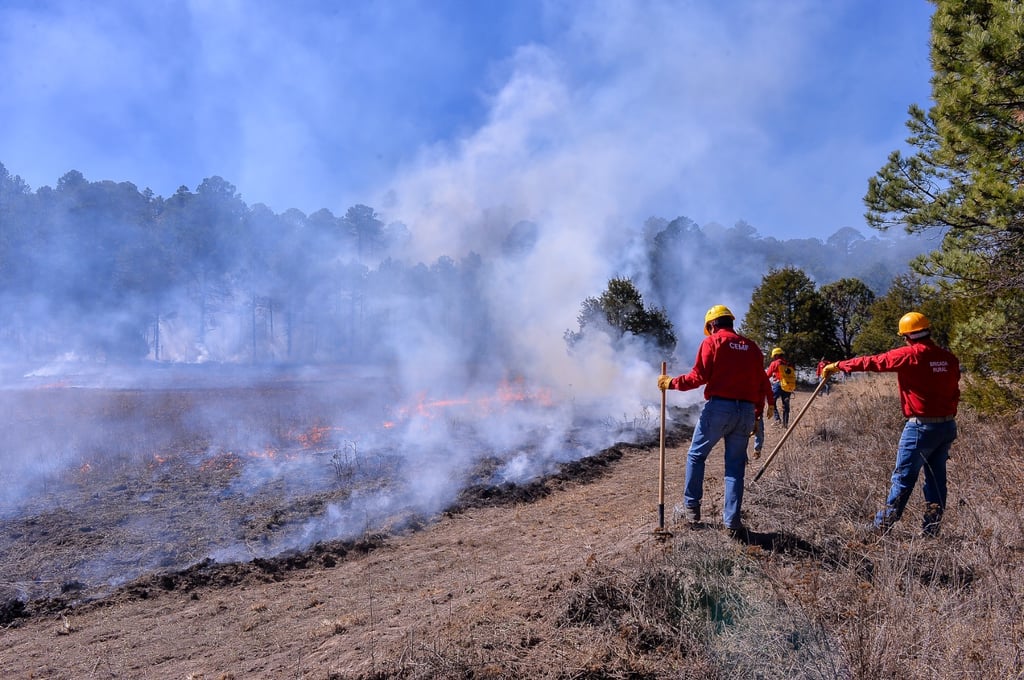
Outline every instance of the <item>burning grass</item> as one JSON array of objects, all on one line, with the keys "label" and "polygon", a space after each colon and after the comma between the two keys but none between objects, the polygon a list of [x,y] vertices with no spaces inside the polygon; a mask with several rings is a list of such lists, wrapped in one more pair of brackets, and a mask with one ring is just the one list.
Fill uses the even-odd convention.
[{"label": "burning grass", "polygon": [[[652,536],[655,442],[609,448],[595,456],[561,465],[549,477],[520,484],[494,483],[502,458],[482,457],[463,493],[439,526],[403,537],[374,535],[232,564],[197,563],[187,569],[148,576],[121,588],[109,601],[190,593],[199,601],[239,600],[240,646],[254,633],[274,636],[276,645],[290,645],[295,655],[275,666],[277,677],[386,678],[864,678],[1018,678],[1024,665],[1024,468],[1021,420],[984,420],[964,411],[949,467],[950,502],[939,538],[920,537],[921,493],[917,487],[904,518],[887,537],[876,537],[862,531],[885,498],[901,424],[892,376],[859,376],[818,397],[761,480],[751,481],[758,462],[750,464],[743,518],[752,531],[743,541],[730,539],[716,525],[721,499],[720,470],[709,464],[704,527],[669,525],[670,537]],[[159,653],[171,678],[197,668],[213,673],[238,670],[237,661],[213,660],[217,650],[193,638],[187,651],[165,646]],[[84,608],[64,634],[58,609],[50,609],[60,644],[89,643],[81,633],[98,624]],[[670,500],[678,497],[687,436],[670,434]],[[310,513],[281,496],[253,514],[263,519]],[[317,572],[299,585],[272,591],[268,583],[286,582],[301,570]],[[226,459],[201,473],[231,476],[236,466]],[[231,659],[258,657],[267,646],[261,639]],[[25,605],[8,600],[10,618],[23,617]],[[172,601],[192,621],[191,599]],[[769,450],[783,432],[769,425]],[[93,530],[74,537],[81,541],[98,540]],[[808,392],[793,397],[799,409]]]},{"label": "burning grass", "polygon": [[[24,601],[46,601],[45,610],[102,597],[121,587],[144,593],[154,572],[164,586],[213,574],[217,564],[255,563],[254,575],[311,561],[335,560],[349,551],[353,541],[424,526],[441,512],[537,499],[561,479],[585,477],[612,461],[608,453],[577,460],[587,453],[584,444],[558,440],[558,456],[543,448],[540,439],[554,440],[542,413],[551,407],[549,394],[527,390],[521,382],[506,381],[482,398],[434,399],[415,394],[409,407],[339,383],[324,389],[304,383],[274,383],[233,388],[77,389],[51,386],[0,392],[1,426],[13,444],[0,460],[16,474],[0,499],[0,601],[6,602],[3,624],[24,613]],[[497,423],[507,408],[540,410],[537,433],[523,425],[513,448],[497,449],[479,423]],[[172,576],[194,570],[187,580]],[[301,554],[325,552],[305,561]]]}]

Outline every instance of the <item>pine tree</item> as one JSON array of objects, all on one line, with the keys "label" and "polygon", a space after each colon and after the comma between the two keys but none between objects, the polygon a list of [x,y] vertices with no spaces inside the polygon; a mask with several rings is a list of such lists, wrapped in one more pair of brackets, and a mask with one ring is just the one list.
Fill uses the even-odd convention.
[{"label": "pine tree", "polygon": [[816,290],[813,282],[802,270],[792,267],[771,270],[762,279],[762,283],[752,294],[751,303],[742,325],[742,332],[759,344],[767,354],[773,346],[780,346],[795,364],[814,365],[820,356],[838,356],[840,350],[835,338],[835,320],[830,306],[825,298]]},{"label": "pine tree", "polygon": [[610,280],[606,290],[597,298],[589,297],[583,301],[577,320],[579,326],[578,331],[567,330],[564,336],[570,348],[580,342],[588,331],[605,332],[617,343],[630,335],[644,339],[652,348],[652,357],[659,358],[674,352],[677,340],[670,321],[663,309],[647,308],[641,294],[630,278],[617,277]]},{"label": "pine tree", "polygon": [[855,278],[844,278],[821,287],[820,291],[830,305],[836,321],[836,339],[842,349],[844,358],[853,355],[853,343],[868,320],[869,310],[876,297],[865,283]]},{"label": "pine tree", "polygon": [[944,233],[940,249],[914,262],[915,270],[935,283],[951,305],[954,325],[950,345],[959,355],[967,374],[965,398],[991,411],[1019,409],[1024,399],[1024,246],[1024,5],[1016,0],[934,0],[936,8],[931,25],[932,97],[936,104],[927,112],[915,105],[910,108],[908,143],[917,150],[909,157],[894,151],[886,164],[868,184],[866,219],[879,230],[900,224],[911,233],[936,228]]}]

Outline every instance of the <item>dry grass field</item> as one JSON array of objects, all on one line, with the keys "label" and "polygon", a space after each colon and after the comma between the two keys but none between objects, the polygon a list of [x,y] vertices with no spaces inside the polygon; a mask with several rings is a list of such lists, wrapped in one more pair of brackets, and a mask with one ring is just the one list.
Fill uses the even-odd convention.
[{"label": "dry grass field", "polygon": [[[760,480],[752,479],[762,461],[750,461],[744,507],[748,538],[733,540],[721,528],[721,454],[709,458],[703,525],[693,529],[673,522],[671,508],[681,497],[688,431],[676,426],[667,442],[667,536],[656,535],[658,445],[619,445],[523,489],[478,489],[436,520],[344,543],[318,544],[308,552],[238,564],[204,564],[138,579],[100,599],[77,603],[64,599],[4,604],[0,667],[4,678],[348,679],[395,678],[1024,678],[1024,420],[985,420],[963,411],[949,466],[950,502],[939,538],[920,537],[921,494],[918,487],[902,521],[884,538],[862,530],[885,498],[901,424],[893,376],[860,375],[817,397]],[[769,425],[766,449],[770,451],[783,432]],[[793,397],[794,417],[811,393],[803,390]]]}]

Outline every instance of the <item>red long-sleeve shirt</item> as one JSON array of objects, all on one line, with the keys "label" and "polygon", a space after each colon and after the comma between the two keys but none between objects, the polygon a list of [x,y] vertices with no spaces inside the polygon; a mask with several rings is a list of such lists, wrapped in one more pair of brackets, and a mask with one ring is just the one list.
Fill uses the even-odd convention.
[{"label": "red long-sleeve shirt", "polygon": [[936,345],[929,337],[911,342],[906,346],[875,355],[849,359],[838,362],[839,369],[846,372],[896,372],[902,411],[905,417],[943,417],[956,416],[960,394],[959,385],[960,372],[959,361],[955,355]]},{"label": "red long-sleeve shirt", "polygon": [[780,367],[783,365],[788,365],[793,366],[790,362],[781,358],[771,362],[766,370],[766,374],[769,378],[778,381],[782,380],[779,374]]},{"label": "red long-sleeve shirt", "polygon": [[705,384],[704,397],[708,399],[713,396],[748,401],[754,404],[757,415],[761,414],[765,403],[771,401],[771,385],[763,368],[763,355],[757,344],[729,329],[720,329],[704,339],[699,348],[694,366],[688,374],[678,376],[671,381],[670,389],[689,390]]}]

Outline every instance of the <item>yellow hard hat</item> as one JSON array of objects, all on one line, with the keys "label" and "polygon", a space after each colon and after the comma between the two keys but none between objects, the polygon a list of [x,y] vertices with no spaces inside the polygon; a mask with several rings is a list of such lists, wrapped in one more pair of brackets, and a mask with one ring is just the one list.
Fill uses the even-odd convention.
[{"label": "yellow hard hat", "polygon": [[716,319],[724,317],[735,319],[735,317],[731,311],[724,305],[715,305],[708,310],[705,316],[705,322],[704,331],[705,335],[711,335],[708,326],[709,324]]},{"label": "yellow hard hat", "polygon": [[776,347],[771,350],[770,356],[773,360],[777,356],[785,354],[784,353],[783,349],[779,347]]},{"label": "yellow hard hat", "polygon": [[898,327],[900,335],[905,335],[914,334],[923,331],[927,331],[930,327],[930,321],[922,314],[916,311],[906,313],[899,321]]}]

